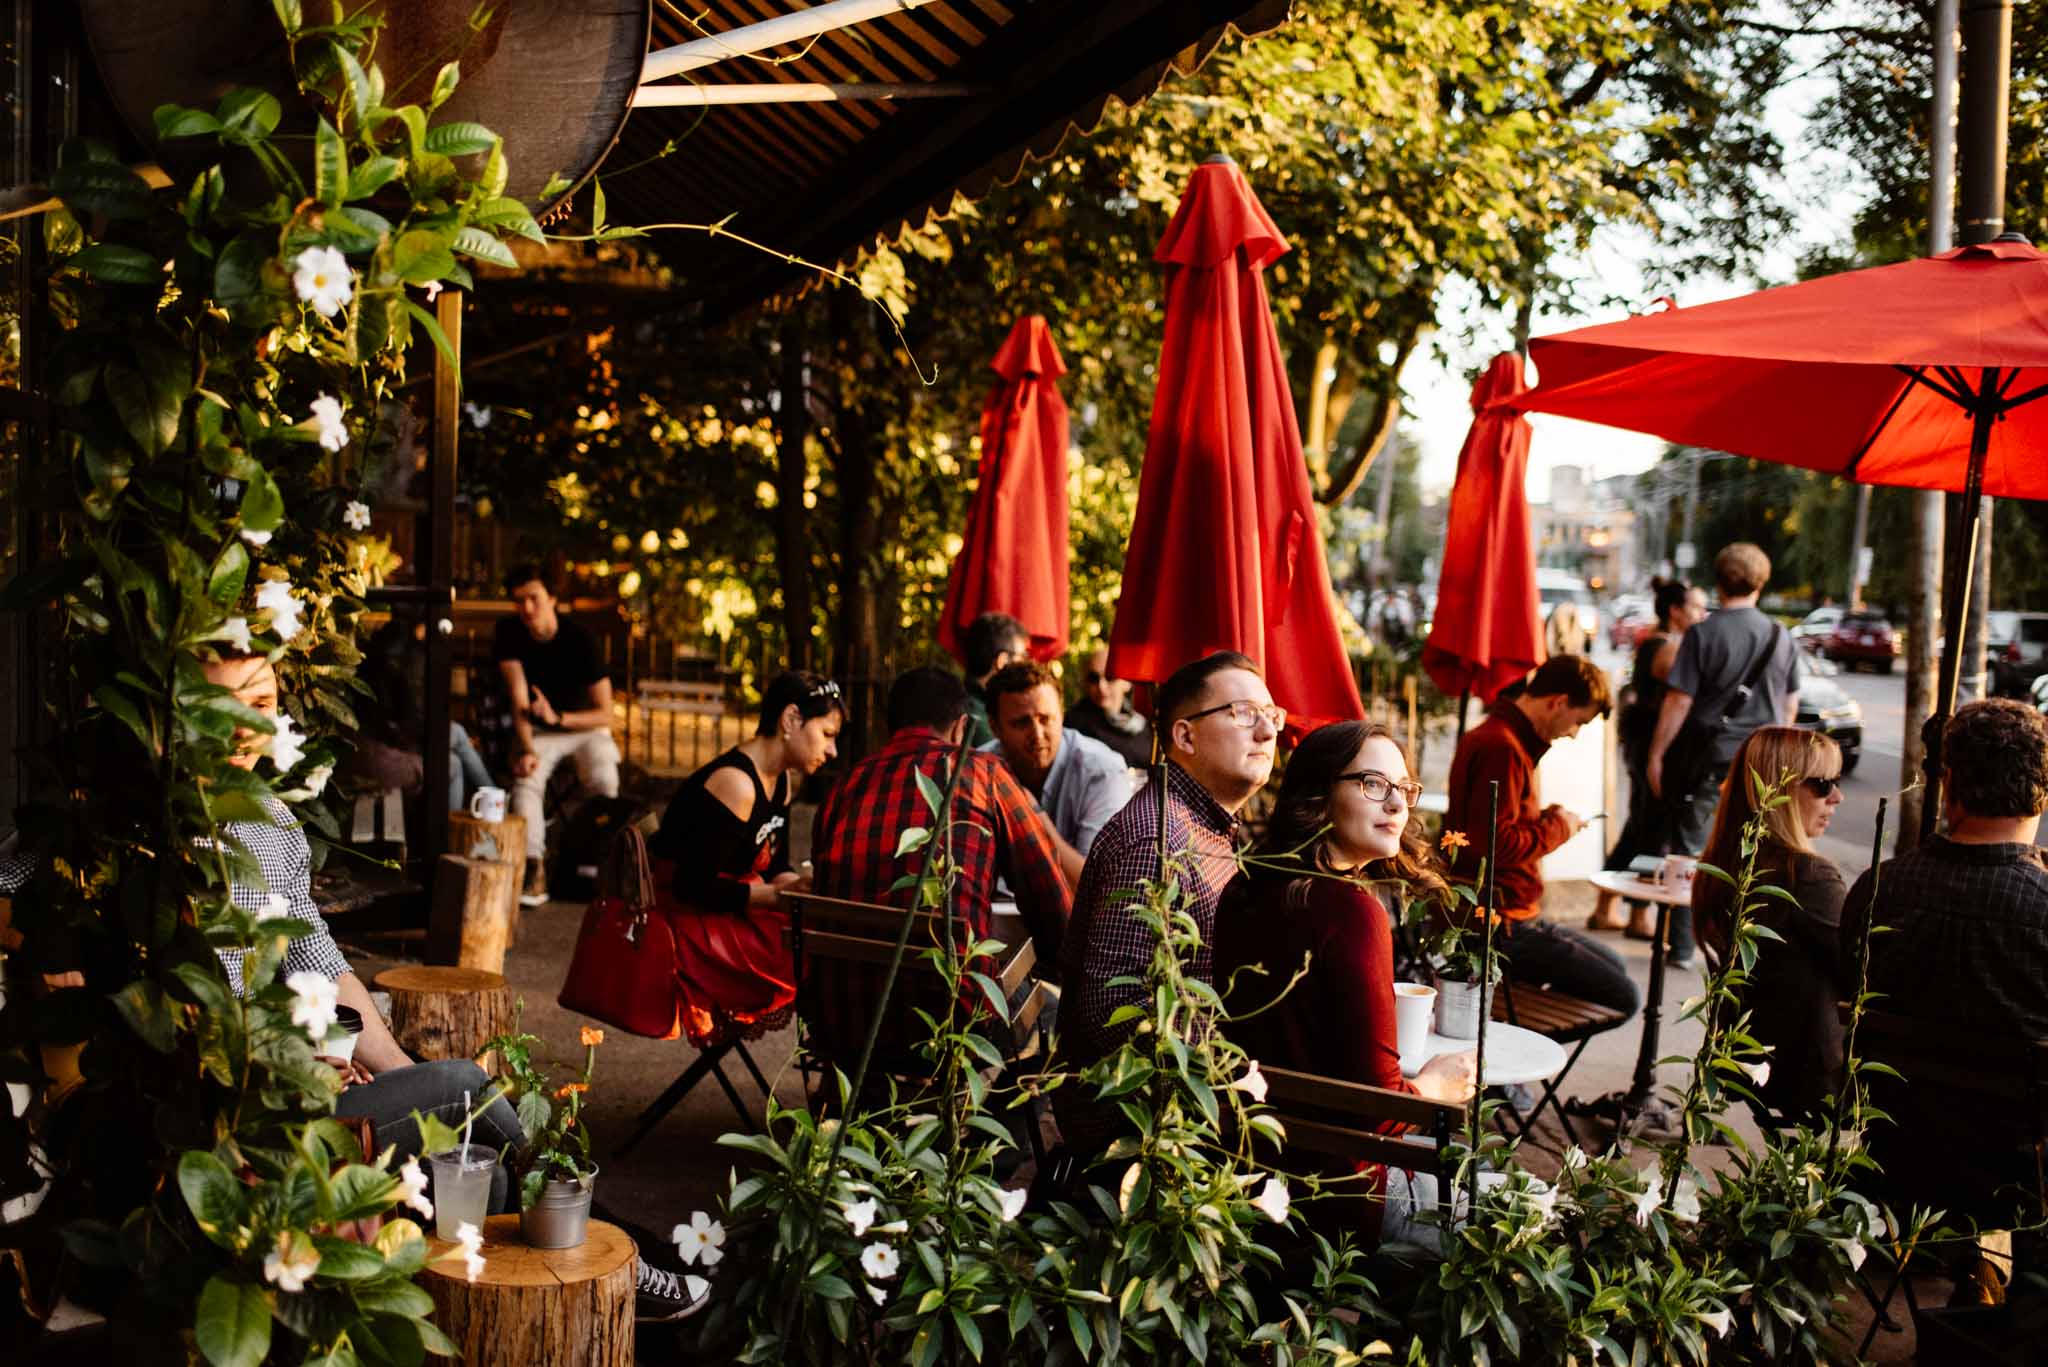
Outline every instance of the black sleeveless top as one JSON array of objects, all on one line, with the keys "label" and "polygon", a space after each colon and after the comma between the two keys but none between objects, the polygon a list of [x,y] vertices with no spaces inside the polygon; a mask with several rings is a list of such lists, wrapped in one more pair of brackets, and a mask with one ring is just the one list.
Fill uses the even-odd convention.
[{"label": "black sleeveless top", "polygon": [[[788,870],[790,793],[786,775],[780,775],[773,796],[766,791],[754,763],[737,748],[727,751],[691,775],[671,799],[650,848],[650,855],[674,863],[674,895],[685,904],[698,910],[740,913],[746,909],[749,879],[765,880]],[[710,776],[722,768],[737,768],[748,777],[755,791],[751,815],[744,821],[706,788]]]},{"label": "black sleeveless top", "polygon": [[1645,765],[1664,697],[1669,691],[1669,683],[1656,677],[1653,671],[1654,661],[1665,644],[1673,638],[1662,630],[1641,640],[1634,657],[1631,679],[1634,700],[1620,721],[1620,738],[1627,760],[1638,767]]}]

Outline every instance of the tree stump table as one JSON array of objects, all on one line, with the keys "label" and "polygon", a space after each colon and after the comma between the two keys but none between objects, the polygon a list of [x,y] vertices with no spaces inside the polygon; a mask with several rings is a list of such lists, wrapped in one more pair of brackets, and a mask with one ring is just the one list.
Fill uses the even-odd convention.
[{"label": "tree stump table", "polygon": [[581,1367],[632,1367],[635,1351],[635,1299],[637,1247],[620,1227],[591,1219],[585,1243],[575,1248],[546,1250],[530,1247],[521,1240],[518,1215],[498,1215],[487,1219],[482,1250],[486,1266],[475,1282],[466,1281],[462,1256],[441,1257],[457,1246],[449,1241],[430,1237],[430,1259],[419,1282],[435,1302],[434,1324],[456,1344],[464,1367],[546,1367],[573,1362]]},{"label": "tree stump table", "polygon": [[500,974],[512,939],[521,881],[521,865],[508,861],[474,858],[450,853],[439,857],[433,893],[433,925],[456,924],[461,928],[457,963],[462,967]]},{"label": "tree stump table", "polygon": [[[459,809],[450,812],[447,853],[473,860],[493,861],[510,865],[510,885],[505,894],[505,915],[508,927],[507,944],[516,943],[522,908],[518,898],[524,872],[526,823],[522,817],[510,813],[500,822],[488,822]],[[467,966],[481,966],[498,972],[498,965],[472,964],[466,955],[461,961]],[[464,937],[468,936],[468,921],[464,920]]]},{"label": "tree stump table", "polygon": [[388,969],[376,976],[374,987],[391,994],[391,1030],[398,1043],[417,1059],[475,1059],[485,1042],[509,1029],[513,1018],[511,989],[502,974],[461,967],[412,965]]}]

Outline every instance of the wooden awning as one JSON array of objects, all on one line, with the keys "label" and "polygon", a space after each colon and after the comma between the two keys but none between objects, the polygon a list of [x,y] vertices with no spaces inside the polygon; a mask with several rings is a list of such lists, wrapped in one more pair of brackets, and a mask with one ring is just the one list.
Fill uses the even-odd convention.
[{"label": "wooden awning", "polygon": [[[1015,177],[1028,161],[1050,157],[1071,133],[1094,128],[1111,99],[1132,105],[1151,95],[1172,70],[1192,70],[1228,34],[1268,31],[1286,19],[1288,0],[904,0],[880,15],[756,53],[724,57],[642,86],[642,91],[696,85],[716,99],[756,100],[768,92],[718,88],[784,85],[794,100],[711,104],[687,89],[641,100],[601,171],[613,221],[640,224],[730,220],[731,231],[815,262],[850,262],[875,243]],[[683,288],[716,308],[743,305],[802,281],[794,268],[727,242],[667,249]],[[680,7],[657,1],[649,52],[657,53],[720,36],[814,8],[798,0],[693,0]]]}]

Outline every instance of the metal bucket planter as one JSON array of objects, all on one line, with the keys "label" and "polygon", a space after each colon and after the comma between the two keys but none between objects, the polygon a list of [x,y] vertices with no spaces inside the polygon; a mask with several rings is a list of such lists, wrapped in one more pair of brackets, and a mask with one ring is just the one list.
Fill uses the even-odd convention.
[{"label": "metal bucket planter", "polygon": [[1494,988],[1497,983],[1487,985],[1483,997],[1476,982],[1444,979],[1437,979],[1436,1033],[1447,1038],[1460,1039],[1477,1039],[1480,1023],[1490,1013]]},{"label": "metal bucket planter", "polygon": [[585,1241],[596,1173],[596,1169],[579,1180],[547,1179],[532,1206],[521,1211],[521,1232],[524,1242],[536,1248],[555,1249],[577,1247]]}]

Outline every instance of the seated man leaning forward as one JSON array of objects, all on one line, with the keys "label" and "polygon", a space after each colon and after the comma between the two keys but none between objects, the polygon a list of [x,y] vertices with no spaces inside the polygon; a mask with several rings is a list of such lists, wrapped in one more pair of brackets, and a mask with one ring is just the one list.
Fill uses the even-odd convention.
[{"label": "seated man leaning forward", "polygon": [[579,780],[588,793],[608,798],[618,796],[620,754],[611,734],[613,690],[589,631],[561,615],[550,580],[539,564],[516,565],[503,581],[518,613],[497,622],[493,649],[507,689],[516,735],[511,806],[524,819],[527,848],[522,903],[533,907],[546,902],[544,792],[554,769],[566,759],[575,763]]},{"label": "seated man leaning forward", "polygon": [[[1944,732],[1942,799],[1946,832],[1860,876],[1847,895],[1841,914],[1841,962],[1848,971],[1838,996],[1854,993],[1854,968],[1868,923],[1868,987],[1881,995],[1877,1008],[1997,1041],[2048,1040],[2048,866],[2036,841],[2042,813],[2048,806],[2048,720],[2018,700],[1972,702],[1958,710]],[[1872,1127],[1869,1147],[1882,1164],[1887,1188],[1983,1219],[1998,1212],[1979,1208],[1979,1199],[2010,1183],[2031,1190],[2037,1178],[2019,1114],[1987,1114],[1983,1104],[1918,1078],[1894,1091],[1880,1078],[1871,1090],[1896,1125]]]},{"label": "seated man leaning forward", "polygon": [[[812,837],[813,890],[823,896],[909,908],[914,889],[891,890],[902,876],[922,870],[927,853],[897,854],[904,831],[935,824],[916,779],[920,774],[943,788],[956,756],[962,766],[951,807],[955,912],[977,938],[990,936],[993,892],[999,877],[1011,888],[1035,946],[1042,976],[1052,977],[1060,959],[1071,895],[1060,869],[1053,830],[1030,796],[997,756],[960,747],[967,724],[967,690],[959,675],[925,666],[898,676],[886,700],[890,739],[882,748],[853,765],[818,811]],[[869,1018],[881,998],[882,967],[821,982],[814,968],[807,993],[814,1043],[827,1058],[857,1059]],[[908,1045],[909,1039],[899,1037],[882,1040],[883,1047]],[[926,971],[911,961],[904,973]]]},{"label": "seated man leaning forward", "polygon": [[[1237,652],[1217,652],[1175,670],[1158,692],[1156,718],[1166,758],[1163,796],[1149,786],[1106,824],[1086,860],[1065,949],[1061,1063],[1070,1070],[1085,1069],[1121,1046],[1133,1023],[1108,1024],[1115,1010],[1145,998],[1143,986],[1111,982],[1121,977],[1145,978],[1157,945],[1132,903],[1142,884],[1161,878],[1161,815],[1164,808],[1166,858],[1178,861],[1188,912],[1199,926],[1201,942],[1187,971],[1202,982],[1213,981],[1213,924],[1218,898],[1237,872],[1237,812],[1269,779],[1286,710],[1275,705],[1255,662]],[[1086,1087],[1067,1086],[1053,1093],[1063,1138],[1079,1153],[1096,1153],[1119,1133],[1124,1123],[1116,1107],[1094,1103]]]},{"label": "seated man leaning forward", "polygon": [[[351,1082],[335,1101],[336,1115],[371,1120],[376,1145],[395,1145],[402,1157],[418,1155],[421,1139],[412,1118],[414,1111],[459,1126],[465,1115],[464,1096],[482,1099],[490,1084],[483,1070],[468,1059],[415,1063],[391,1036],[369,994],[334,941],[310,894],[310,848],[299,823],[281,800],[265,798],[271,821],[229,821],[224,830],[257,860],[267,886],[233,883],[228,892],[235,907],[257,914],[276,908],[313,929],[289,942],[278,979],[301,973],[313,973],[335,983],[337,1003],[359,1012],[363,1025],[351,1063],[336,1065]],[[232,689],[237,700],[260,713],[278,715],[278,678],[267,658],[260,656],[230,656],[203,666],[209,682]],[[520,1125],[510,1106],[500,1097],[483,1110],[474,1123],[477,1142],[494,1150],[524,1142]],[[13,895],[34,873],[33,860],[20,856],[0,864],[0,895]],[[237,731],[238,751],[228,761],[237,768],[254,769],[268,741],[251,730]],[[242,949],[222,949],[217,953],[231,990],[244,994]],[[494,1173],[492,1210],[509,1210],[505,1169]],[[50,978],[51,987],[84,987],[84,975],[69,972]]]},{"label": "seated man leaning forward", "polygon": [[1043,664],[1028,661],[1007,666],[992,676],[985,688],[997,738],[980,748],[1003,757],[1013,774],[1037,800],[1054,828],[1062,870],[1070,884],[1078,884],[1084,859],[1104,824],[1130,799],[1128,766],[1113,749],[1065,726],[1056,676]]},{"label": "seated man leaning forward", "polygon": [[1497,855],[1486,875],[1496,887],[1504,934],[1497,943],[1508,979],[1544,987],[1631,1014],[1640,1004],[1638,992],[1619,956],[1590,936],[1543,919],[1541,858],[1562,846],[1584,826],[1583,819],[1558,805],[1541,806],[1536,768],[1553,743],[1574,737],[1583,725],[1610,712],[1611,695],[1605,673],[1583,656],[1561,655],[1545,661],[1516,696],[1496,702],[1487,721],[1467,734],[1457,747],[1449,777],[1445,831],[1463,832],[1469,843],[1455,852],[1452,869],[1470,880],[1487,853],[1493,782],[1499,781]]}]

